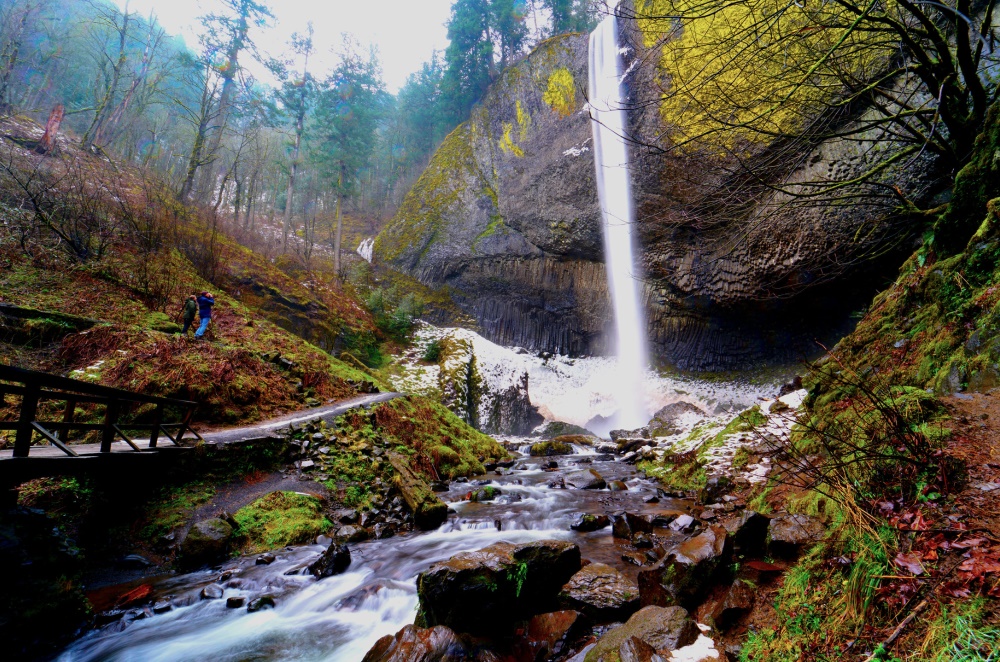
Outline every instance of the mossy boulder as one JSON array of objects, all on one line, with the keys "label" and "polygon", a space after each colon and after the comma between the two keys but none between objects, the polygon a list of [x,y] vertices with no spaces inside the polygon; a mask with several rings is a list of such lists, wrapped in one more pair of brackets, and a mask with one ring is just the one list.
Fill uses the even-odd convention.
[{"label": "mossy boulder", "polygon": [[547,440],[566,435],[584,435],[590,437],[594,437],[598,436],[585,428],[572,424],[559,421],[550,421],[544,426],[539,435],[542,439]]},{"label": "mossy boulder", "polygon": [[420,529],[427,530],[437,528],[446,520],[448,507],[434,492],[430,485],[412,469],[406,457],[399,453],[390,453],[389,460],[396,473],[396,486],[413,516],[415,525]]},{"label": "mossy boulder", "polygon": [[182,544],[178,561],[183,568],[194,568],[205,565],[209,565],[223,561],[227,558],[230,550],[234,531],[233,527],[225,520],[220,518],[213,518],[197,522],[190,529]]},{"label": "mossy boulder", "polygon": [[474,552],[461,553],[446,561],[436,563],[418,577],[419,614],[418,625],[424,626],[445,625],[459,632],[487,635],[508,634],[516,621],[554,609],[560,589],[581,567],[580,547],[566,541],[547,540],[520,544],[500,542]]},{"label": "mossy boulder", "polygon": [[319,535],[328,531],[333,525],[324,515],[322,503],[314,496],[293,492],[275,491],[238,510],[233,516],[239,527],[236,533],[245,554],[312,542]]},{"label": "mossy boulder", "polygon": [[538,442],[532,445],[530,449],[530,455],[537,457],[544,457],[573,454],[574,450],[571,444],[563,441],[554,440],[550,441]]}]

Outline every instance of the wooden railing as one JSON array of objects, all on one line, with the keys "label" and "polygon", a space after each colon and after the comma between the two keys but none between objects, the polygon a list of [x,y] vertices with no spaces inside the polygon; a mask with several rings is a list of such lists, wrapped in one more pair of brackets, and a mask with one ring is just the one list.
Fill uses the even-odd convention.
[{"label": "wooden railing", "polygon": [[[161,434],[177,446],[189,430],[198,439],[203,439],[190,424],[197,402],[149,396],[40,372],[31,371],[0,364],[0,400],[9,395],[20,395],[19,415],[16,421],[0,419],[0,430],[16,431],[13,458],[28,458],[33,437],[36,433],[69,456],[79,456],[66,442],[70,431],[82,432],[96,431],[100,434],[100,453],[110,453],[117,436],[138,453],[141,449],[126,432],[149,431],[148,448],[155,448]],[[99,423],[74,422],[77,404],[95,404],[104,406],[103,421]],[[150,423],[123,422],[122,418],[134,407],[149,404],[154,405]],[[61,420],[39,420],[39,409],[53,409],[39,406],[45,402],[63,403]],[[166,422],[167,413],[174,413],[175,422]]]}]

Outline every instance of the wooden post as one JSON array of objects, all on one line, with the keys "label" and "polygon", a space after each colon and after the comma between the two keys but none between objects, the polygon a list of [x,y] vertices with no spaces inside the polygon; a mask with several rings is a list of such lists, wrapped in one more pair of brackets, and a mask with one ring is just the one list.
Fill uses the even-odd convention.
[{"label": "wooden post", "polygon": [[32,425],[37,414],[40,387],[37,382],[27,382],[23,393],[20,414],[13,453],[13,457],[28,457],[30,448],[33,430]]},{"label": "wooden post", "polygon": [[45,131],[36,149],[42,153],[50,153],[56,148],[56,140],[64,114],[64,106],[58,103],[51,112],[47,122]]},{"label": "wooden post", "polygon": [[156,448],[162,422],[163,418],[163,404],[158,404],[155,409],[153,420],[153,428],[150,435],[149,448]]},{"label": "wooden post", "polygon": [[[67,398],[63,416],[63,423],[71,423],[74,417],[76,404],[76,400],[71,398]],[[67,442],[70,436],[70,428],[65,428],[61,435],[57,432],[53,435]]]},{"label": "wooden post", "polygon": [[112,446],[116,433],[115,428],[119,414],[120,404],[117,399],[110,399],[106,407],[105,418],[102,431],[101,448],[100,453],[108,453],[112,452]]}]

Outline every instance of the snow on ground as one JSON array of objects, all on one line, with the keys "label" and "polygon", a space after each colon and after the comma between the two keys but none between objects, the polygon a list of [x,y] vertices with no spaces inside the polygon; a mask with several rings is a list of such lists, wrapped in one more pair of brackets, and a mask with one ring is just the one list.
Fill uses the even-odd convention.
[{"label": "snow on ground", "polygon": [[[547,420],[556,420],[585,427],[595,416],[611,417],[617,409],[617,386],[619,382],[615,359],[606,357],[569,358],[565,356],[539,357],[522,349],[502,347],[467,329],[436,327],[421,321],[415,333],[414,344],[399,361],[399,372],[391,380],[397,390],[431,396],[440,396],[440,368],[421,361],[430,343],[446,336],[468,341],[476,357],[476,365],[488,393],[501,393],[516,385],[526,371],[529,377],[528,386],[531,402]],[[759,403],[764,411],[774,401],[767,398],[776,391],[777,384],[752,384],[734,381],[712,382],[677,376],[663,376],[651,370],[645,376],[645,407],[650,417],[665,405],[684,401],[695,405],[707,413],[710,421],[721,427],[741,411]],[[706,422],[704,417],[689,413],[681,416],[676,423],[683,432],[670,439],[682,439],[697,425]],[[802,401],[794,402],[785,396],[784,401],[794,408]]]}]

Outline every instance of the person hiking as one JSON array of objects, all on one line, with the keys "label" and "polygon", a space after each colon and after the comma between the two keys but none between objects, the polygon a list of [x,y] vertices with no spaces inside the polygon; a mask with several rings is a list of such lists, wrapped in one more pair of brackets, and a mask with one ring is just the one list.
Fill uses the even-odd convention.
[{"label": "person hiking", "polygon": [[211,320],[211,310],[214,305],[214,297],[207,291],[201,293],[197,299],[197,303],[199,311],[200,323],[199,327],[195,333],[195,338],[202,338],[208,327]]},{"label": "person hiking", "polygon": [[183,325],[182,335],[186,337],[189,329],[194,321],[198,306],[195,295],[189,295],[185,301],[182,311]]}]

